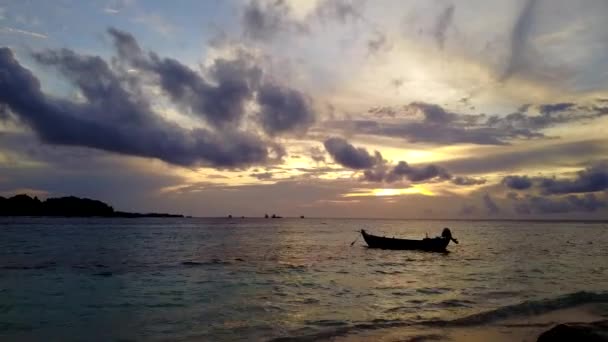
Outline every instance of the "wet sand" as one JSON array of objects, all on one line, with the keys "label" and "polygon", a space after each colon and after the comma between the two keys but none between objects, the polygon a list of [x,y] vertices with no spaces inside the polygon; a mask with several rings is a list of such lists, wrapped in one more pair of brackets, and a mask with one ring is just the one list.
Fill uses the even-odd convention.
[{"label": "wet sand", "polygon": [[334,338],[332,341],[349,342],[377,341],[382,342],[415,342],[438,341],[467,342],[485,342],[489,341],[498,342],[535,342],[541,333],[560,323],[577,322],[585,323],[608,319],[608,304],[588,304],[575,307],[532,316],[523,315],[500,320],[482,325],[462,325],[438,327],[404,327],[369,331],[358,334]]}]

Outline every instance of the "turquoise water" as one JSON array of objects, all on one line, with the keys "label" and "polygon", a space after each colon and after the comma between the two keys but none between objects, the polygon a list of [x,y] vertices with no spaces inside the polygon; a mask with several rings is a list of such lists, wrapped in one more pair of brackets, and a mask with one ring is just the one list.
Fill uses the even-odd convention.
[{"label": "turquoise water", "polygon": [[[343,334],[357,334],[357,328],[454,320],[484,312],[503,312],[505,307],[534,299],[543,305],[554,302],[556,297],[587,301],[604,300],[608,285],[608,229],[604,224],[575,223],[428,221],[311,219],[102,219],[0,218],[0,340],[26,341],[49,340],[75,341],[144,340],[261,341],[279,338],[331,337],[333,331]],[[449,226],[460,245],[449,245],[450,254],[366,249],[360,239],[352,245],[362,227],[373,233],[416,238],[439,234],[444,226]],[[579,295],[580,290],[593,295]]]}]

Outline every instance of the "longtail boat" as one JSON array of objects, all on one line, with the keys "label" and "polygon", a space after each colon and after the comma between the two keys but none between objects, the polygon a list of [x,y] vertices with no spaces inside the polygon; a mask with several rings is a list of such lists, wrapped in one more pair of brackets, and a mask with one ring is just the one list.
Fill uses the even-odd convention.
[{"label": "longtail boat", "polygon": [[373,235],[368,233],[362,229],[361,233],[369,248],[375,248],[397,250],[418,250],[436,252],[445,252],[450,240],[457,244],[459,241],[452,237],[451,232],[449,228],[444,228],[442,235],[434,238],[425,238],[421,240],[416,240],[382,237]]}]

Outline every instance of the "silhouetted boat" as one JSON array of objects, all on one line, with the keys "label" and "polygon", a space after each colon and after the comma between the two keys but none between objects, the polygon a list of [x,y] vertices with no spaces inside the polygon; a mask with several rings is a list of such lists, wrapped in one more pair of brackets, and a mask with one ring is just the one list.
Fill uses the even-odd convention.
[{"label": "silhouetted boat", "polygon": [[450,240],[457,244],[459,242],[451,236],[451,232],[448,228],[444,228],[441,236],[433,238],[425,238],[421,240],[416,240],[393,238],[383,237],[372,235],[362,229],[361,233],[369,248],[375,248],[397,250],[419,250],[435,252],[445,252]]}]

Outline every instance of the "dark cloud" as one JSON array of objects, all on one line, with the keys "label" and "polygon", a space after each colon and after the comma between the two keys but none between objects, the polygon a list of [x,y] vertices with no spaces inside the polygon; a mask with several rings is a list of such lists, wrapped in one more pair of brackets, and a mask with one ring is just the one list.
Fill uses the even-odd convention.
[{"label": "dark cloud", "polygon": [[513,74],[517,72],[525,63],[528,40],[534,19],[534,13],[537,6],[537,0],[526,0],[524,5],[515,22],[510,38],[510,54],[503,72],[500,78],[503,81],[509,78]]},{"label": "dark cloud", "polygon": [[129,63],[129,67],[134,67],[158,78],[161,87],[172,100],[188,113],[204,120],[213,126],[218,127],[238,124],[245,114],[245,102],[253,98],[255,92],[259,86],[262,75],[262,70],[252,62],[252,57],[240,53],[235,59],[229,60],[218,57],[207,70],[208,80],[198,73],[175,59],[167,58],[162,58],[153,53],[146,55],[139,46],[135,39],[130,34],[114,29],[109,29],[109,33],[112,37],[121,62]]},{"label": "dark cloud", "polygon": [[554,104],[544,104],[539,106],[539,111],[543,114],[548,114],[550,113],[564,111],[570,109],[576,105],[573,103],[556,103]]},{"label": "dark cloud", "polygon": [[465,114],[450,112],[438,105],[420,102],[413,102],[406,106],[400,107],[382,106],[369,109],[369,113],[378,117],[373,120],[338,120],[328,121],[326,127],[354,133],[401,138],[414,142],[437,144],[469,143],[483,145],[506,145],[514,141],[547,138],[542,130],[559,125],[590,120],[608,115],[608,109],[596,106],[591,107],[562,103],[541,105],[537,108],[543,112],[537,114],[529,113],[528,109],[503,116],[479,114]]},{"label": "dark cloud", "polygon": [[522,190],[529,189],[532,185],[532,181],[529,177],[525,176],[518,176],[514,175],[512,176],[507,176],[503,178],[502,183],[509,188],[518,190]]},{"label": "dark cloud", "polygon": [[119,30],[115,28],[108,28],[108,34],[112,37],[115,46],[117,50],[118,56],[122,59],[130,60],[141,59],[143,56],[143,52],[135,38],[130,34],[126,32]]},{"label": "dark cloud", "polygon": [[412,110],[418,110],[423,114],[424,118],[424,122],[431,123],[442,124],[451,122],[455,119],[457,115],[453,113],[449,113],[440,106],[439,105],[422,102],[412,102],[408,107]]},{"label": "dark cloud", "polygon": [[601,191],[608,189],[608,164],[602,163],[577,172],[576,178],[572,179],[540,178],[539,181],[539,186],[542,192],[546,194],[560,194],[583,193]]},{"label": "dark cloud", "polygon": [[529,107],[524,111],[520,111],[503,116],[489,116],[485,124],[490,127],[511,131],[528,131],[532,135],[543,136],[539,131],[556,125],[593,119],[608,115],[601,107],[596,107],[578,106],[573,103],[556,103],[554,104],[542,104],[538,106],[539,114],[533,115],[529,115]]},{"label": "dark cloud", "polygon": [[267,40],[272,38],[284,28],[286,18],[289,13],[289,8],[284,1],[276,1],[268,2],[263,5],[258,1],[253,0],[246,5],[243,14],[242,21],[244,33],[245,36],[256,40]]},{"label": "dark cloud", "polygon": [[296,90],[276,84],[261,81],[263,74],[262,70],[252,62],[253,58],[242,51],[234,60],[216,59],[206,72],[208,80],[198,73],[174,59],[161,58],[151,53],[149,57],[144,56],[136,41],[129,34],[115,30],[110,30],[110,34],[114,37],[116,47],[120,55],[133,66],[137,67],[159,78],[161,86],[174,102],[178,103],[181,107],[215,127],[233,126],[238,125],[245,115],[246,102],[255,98],[260,106],[259,116],[262,127],[270,136],[290,132],[305,132],[314,121],[315,116],[310,99],[304,94]]},{"label": "dark cloud", "polygon": [[374,156],[364,148],[358,148],[349,143],[344,138],[330,138],[325,141],[326,149],[335,161],[341,165],[353,169],[364,170],[361,180],[369,182],[381,182],[392,183],[405,180],[416,183],[418,182],[439,181],[452,180],[453,183],[459,185],[476,185],[485,183],[485,179],[479,179],[468,177],[454,177],[443,167],[433,164],[421,166],[413,166],[404,161],[400,161],[396,164],[392,166],[384,159],[380,153],[376,151]]},{"label": "dark cloud", "polygon": [[257,95],[257,99],[260,106],[260,115],[262,127],[268,134],[273,135],[287,132],[300,131],[305,131],[314,122],[315,116],[310,104],[310,100],[300,92],[273,84],[263,84],[259,90]]},{"label": "dark cloud", "polygon": [[569,195],[562,198],[550,198],[538,196],[526,196],[525,198],[517,199],[514,205],[515,212],[521,214],[530,214],[534,213],[543,214],[553,214],[573,212],[594,212],[608,206],[606,199],[599,198],[593,194],[586,194],[583,196]]},{"label": "dark cloud", "polygon": [[383,159],[377,151],[375,155],[371,155],[365,148],[357,148],[342,138],[335,137],[325,140],[324,145],[326,150],[330,154],[334,161],[343,166],[353,169],[369,169],[376,165],[376,164]]},{"label": "dark cloud", "polygon": [[181,165],[203,164],[218,167],[236,167],[272,161],[271,153],[280,151],[277,145],[266,142],[254,134],[233,130],[218,132],[202,129],[185,129],[156,115],[146,100],[137,91],[129,91],[130,84],[118,74],[100,57],[80,55],[68,49],[48,51],[34,55],[35,59],[42,64],[55,68],[75,85],[85,98],[86,102],[73,102],[48,96],[42,92],[39,81],[29,70],[22,67],[8,48],[0,48],[0,103],[7,106],[45,142],[60,145],[84,146],[124,154],[161,159],[169,163]]},{"label": "dark cloud", "polygon": [[448,172],[444,169],[438,166],[433,164],[421,167],[413,167],[409,165],[404,161],[400,161],[393,169],[390,173],[396,177],[407,177],[408,180],[415,182],[425,181],[433,178],[448,179],[451,177]]},{"label": "dark cloud", "polygon": [[482,178],[478,178],[462,176],[459,176],[452,178],[451,182],[456,185],[464,186],[477,185],[481,185],[486,183],[486,179]]},{"label": "dark cloud", "polygon": [[298,31],[307,31],[306,26],[304,24],[291,20],[289,16],[290,11],[290,7],[285,1],[281,0],[268,1],[263,3],[253,0],[248,3],[244,10],[242,18],[242,23],[245,36],[251,39],[265,41],[273,38],[284,31],[294,29]]},{"label": "dark cloud", "polygon": [[505,140],[515,139],[522,136],[515,136],[497,129],[491,128],[468,128],[460,123],[445,124],[441,123],[426,122],[413,122],[409,121],[399,122],[390,122],[366,120],[358,120],[338,121],[334,120],[327,123],[327,127],[350,131],[361,134],[392,137],[405,139],[413,143],[447,144],[462,143],[468,143],[484,145],[503,145],[507,144]]},{"label": "dark cloud", "polygon": [[214,84],[206,83],[197,73],[175,60],[154,58],[152,66],[154,71],[160,76],[162,87],[172,98],[175,102],[179,103],[184,107],[190,109],[192,113],[205,118],[207,122],[215,126],[236,124],[242,119],[245,112],[245,102],[253,97],[253,93],[257,87],[262,73],[260,69],[247,60],[245,56],[233,60],[217,59],[207,72]]},{"label": "dark cloud", "polygon": [[437,22],[433,31],[433,35],[437,44],[439,49],[443,50],[446,38],[446,34],[448,29],[451,24],[453,19],[454,9],[454,5],[450,5],[443,10],[437,20]]},{"label": "dark cloud", "polygon": [[490,195],[486,193],[482,198],[484,206],[485,206],[487,213],[491,215],[495,215],[499,213],[500,212],[500,208],[499,207],[490,196]]},{"label": "dark cloud", "polygon": [[[32,55],[38,63],[57,71],[71,82],[83,97],[84,101],[75,102],[49,96],[41,91],[38,79],[15,59],[10,49],[2,48],[1,60],[3,92],[0,96],[1,113],[9,112],[33,129],[42,140],[52,144],[82,146],[131,155],[156,158],[178,165],[206,165],[216,167],[239,167],[276,161],[284,155],[284,149],[278,144],[269,141],[255,133],[240,130],[250,101],[257,101],[261,109],[258,115],[263,129],[270,136],[291,132],[304,132],[314,121],[314,113],[311,107],[311,100],[304,94],[290,88],[262,82],[263,72],[252,57],[241,51],[232,59],[218,58],[200,73],[174,59],[160,57],[154,53],[142,50],[134,37],[126,32],[111,28],[107,31],[112,38],[117,54],[110,63],[98,56],[81,55],[68,49],[49,50]],[[148,85],[159,86],[178,109],[204,122],[208,128],[186,129],[158,115],[149,103]]]},{"label": "dark cloud", "polygon": [[388,166],[385,161],[382,161],[373,168],[365,170],[362,179],[369,182],[382,182],[391,183],[406,180],[413,182],[423,182],[433,180],[446,180],[452,178],[448,171],[439,166],[432,164],[418,167],[410,166],[407,162],[403,161],[398,162],[395,166]]}]

